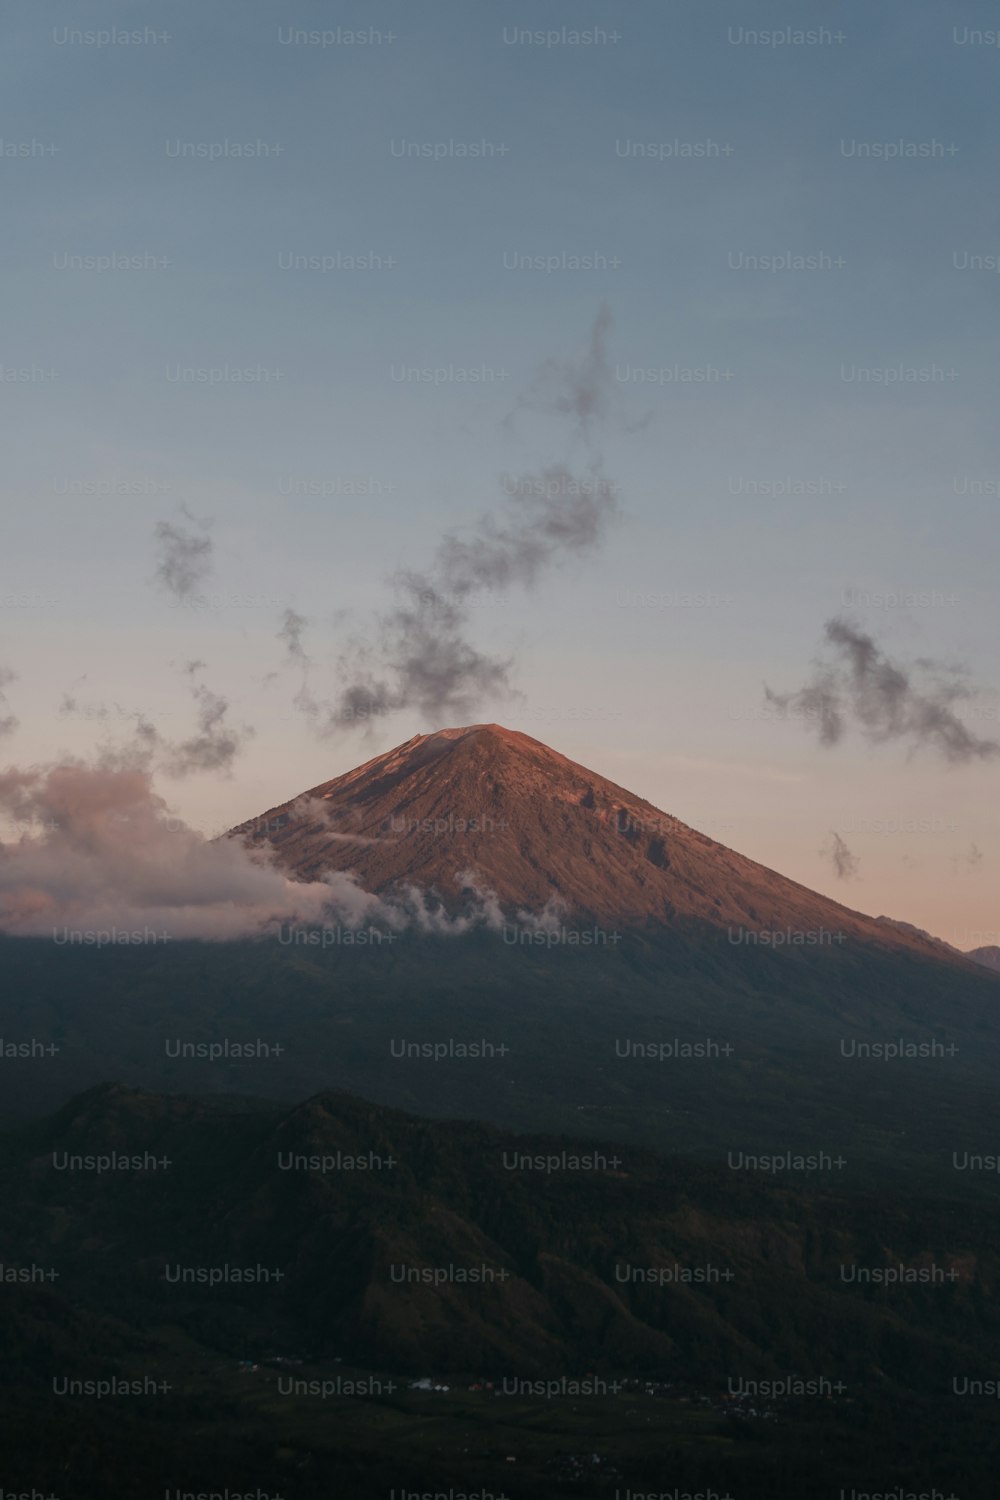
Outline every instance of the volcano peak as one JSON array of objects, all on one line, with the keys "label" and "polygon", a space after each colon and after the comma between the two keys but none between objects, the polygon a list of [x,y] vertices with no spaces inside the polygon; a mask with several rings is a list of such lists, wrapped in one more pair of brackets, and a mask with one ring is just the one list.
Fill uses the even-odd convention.
[{"label": "volcano peak", "polygon": [[630,929],[707,928],[740,934],[767,932],[827,933],[827,942],[853,937],[882,948],[933,949],[925,938],[853,911],[742,856],[525,733],[484,722],[421,734],[231,831],[250,845],[269,845],[277,861],[299,880],[316,880],[336,871],[352,873],[364,890],[386,897],[411,885],[433,892],[448,909],[461,910],[472,871],[480,887],[493,892],[504,912],[541,912],[554,901],[572,917]]}]

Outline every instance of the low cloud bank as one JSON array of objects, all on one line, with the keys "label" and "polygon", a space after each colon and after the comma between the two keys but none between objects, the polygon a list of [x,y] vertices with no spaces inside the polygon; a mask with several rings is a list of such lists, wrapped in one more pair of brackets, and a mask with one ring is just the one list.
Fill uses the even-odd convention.
[{"label": "low cloud bank", "polygon": [[[95,764],[73,763],[0,772],[0,820],[7,831],[0,840],[0,932],[8,936],[52,937],[57,934],[152,933],[148,941],[193,939],[220,941],[274,936],[281,928],[337,925],[352,929],[373,926],[389,931],[458,936],[477,928],[499,930],[505,920],[496,896],[473,870],[461,871],[455,882],[463,897],[462,911],[448,912],[434,894],[411,885],[389,899],[364,891],[351,873],[333,872],[312,883],[288,879],[268,849],[249,849],[237,839],[210,840],[174,816],[155,788],[150,770],[109,757]],[[539,916],[518,912],[518,921],[543,925],[557,916],[548,908]]]}]

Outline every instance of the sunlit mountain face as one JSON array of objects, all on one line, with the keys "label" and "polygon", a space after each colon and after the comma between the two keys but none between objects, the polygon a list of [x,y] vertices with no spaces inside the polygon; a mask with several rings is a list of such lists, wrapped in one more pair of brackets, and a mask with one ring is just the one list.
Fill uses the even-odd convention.
[{"label": "sunlit mountain face", "polygon": [[478,909],[486,921],[523,918],[547,926],[591,920],[654,934],[684,927],[726,930],[738,941],[769,943],[771,933],[783,933],[791,946],[849,942],[941,958],[943,946],[914,928],[874,920],[811,891],[720,844],[630,792],[527,735],[488,723],[419,736],[236,827],[229,836],[275,856],[281,867],[306,883],[336,872],[350,873],[364,890],[390,899],[413,886],[435,897],[447,913]]}]

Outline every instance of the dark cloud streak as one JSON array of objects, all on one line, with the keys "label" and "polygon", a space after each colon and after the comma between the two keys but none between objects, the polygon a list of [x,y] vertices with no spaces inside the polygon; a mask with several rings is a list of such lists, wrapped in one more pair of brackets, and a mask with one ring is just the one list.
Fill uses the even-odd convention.
[{"label": "dark cloud streak", "polygon": [[[521,479],[513,492],[506,491],[503,505],[481,516],[469,533],[448,532],[440,541],[426,569],[401,571],[388,579],[394,602],[377,613],[368,639],[351,641],[340,658],[339,671],[345,683],[334,703],[318,705],[303,688],[298,701],[324,735],[414,709],[433,722],[445,715],[464,717],[486,699],[515,696],[509,660],[480,651],[471,638],[470,606],[477,593],[514,587],[530,590],[548,572],[598,548],[618,510],[615,486],[604,477],[602,458],[594,443],[595,429],[607,419],[614,388],[606,349],[611,315],[604,307],[595,321],[587,349],[577,361],[548,361],[515,408],[570,418],[575,439],[583,442],[589,456],[582,475],[557,462]],[[293,659],[300,659],[301,632],[287,617],[280,633]]]},{"label": "dark cloud streak", "polygon": [[830,840],[820,851],[821,856],[829,861],[838,879],[845,880],[856,878],[859,870],[859,859],[852,853],[840,835],[836,831],[831,831]]},{"label": "dark cloud streak", "polygon": [[187,528],[172,522],[158,521],[155,528],[158,546],[157,580],[178,600],[185,602],[191,600],[196,588],[211,573],[213,544],[208,532],[212,522],[198,519],[182,506],[180,511],[193,526]]},{"label": "dark cloud streak", "polygon": [[978,693],[962,668],[921,658],[910,667],[902,667],[887,658],[872,636],[842,618],[833,618],[825,625],[825,637],[835,656],[834,662],[816,662],[812,680],[795,692],[780,694],[765,686],[766,700],[784,710],[791,709],[816,722],[820,743],[828,747],[840,743],[850,726],[856,726],[872,743],[907,742],[912,750],[927,749],[954,765],[994,759],[1000,754],[1000,741],[976,736],[956,713],[956,706],[974,699]]}]

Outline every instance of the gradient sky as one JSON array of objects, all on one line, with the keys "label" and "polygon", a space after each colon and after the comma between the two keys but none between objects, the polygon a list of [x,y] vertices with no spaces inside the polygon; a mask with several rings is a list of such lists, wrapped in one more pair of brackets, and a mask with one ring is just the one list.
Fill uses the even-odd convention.
[{"label": "gradient sky", "polygon": [[[616,416],[603,448],[625,512],[601,552],[474,610],[478,643],[513,657],[520,700],[485,702],[468,717],[523,729],[761,862],[863,910],[905,918],[965,947],[1000,942],[998,761],[949,767],[903,744],[819,746],[801,723],[765,716],[762,684],[792,690],[806,681],[828,617],[847,612],[896,659],[963,662],[984,690],[968,721],[980,734],[1000,735],[996,546],[999,485],[996,310],[1000,261],[996,176],[1000,49],[974,37],[995,23],[985,5],[886,4],[570,3],[494,7],[231,0],[9,1],[2,68],[4,524],[0,564],[0,663],[19,675],[5,690],[21,728],[0,745],[0,764],[89,754],[107,728],[58,711],[63,695],[146,714],[168,734],[188,733],[192,713],[181,665],[193,657],[255,735],[231,774],[162,784],[171,805],[205,831],[233,824],[438,723],[400,714],[363,734],[318,740],[297,712],[277,630],[286,607],[307,615],[316,690],[336,694],[338,649],[387,600],[386,575],[428,561],[439,536],[496,506],[499,476],[573,453],[557,421],[505,420],[543,360],[578,353],[603,302],[611,309]],[[155,522],[178,520],[181,505],[210,520],[215,562],[203,605],[180,605],[155,584]],[[487,159],[399,157],[401,143],[486,142],[506,150]],[[487,367],[491,382],[435,385],[392,377],[403,366]],[[229,141],[281,147],[279,156],[191,160],[179,147]],[[603,27],[607,42],[542,46],[511,39],[524,30]],[[382,256],[381,269],[282,270],[288,256]],[[258,383],[200,385],[170,372],[229,365],[268,372]],[[170,262],[136,270],[72,269],[65,257],[114,255]],[[822,853],[836,829],[859,861],[856,879],[839,879]],[[598,257],[601,269],[509,269],[514,257]],[[292,41],[294,32],[377,29],[370,45]],[[817,256],[820,269],[749,270],[745,256]],[[767,45],[747,33],[826,28],[814,44]],[[635,369],[707,369],[699,383],[639,382]],[[923,382],[871,383],[856,373],[905,367],[931,373]],[[931,154],[879,160],[858,150],[905,141]],[[85,35],[114,27],[148,39],[98,45]],[[710,142],[719,155],[679,157],[673,143]],[[925,604],[876,602],[890,592],[925,592]],[[665,149],[629,157],[631,142]]]}]

